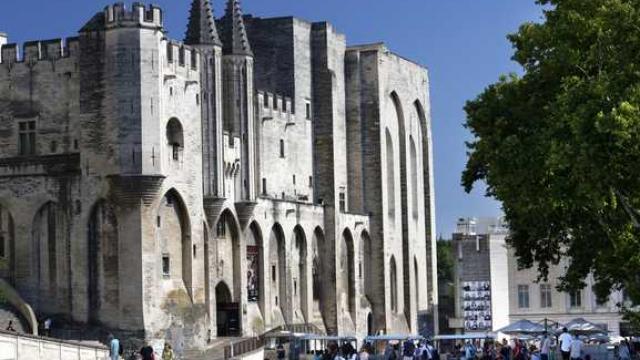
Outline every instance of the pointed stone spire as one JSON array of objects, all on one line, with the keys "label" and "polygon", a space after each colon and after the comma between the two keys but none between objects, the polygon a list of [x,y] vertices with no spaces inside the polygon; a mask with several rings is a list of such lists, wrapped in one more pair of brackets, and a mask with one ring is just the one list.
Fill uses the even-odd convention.
[{"label": "pointed stone spire", "polygon": [[189,21],[185,38],[185,44],[190,45],[222,45],[216,27],[210,0],[193,0],[191,5]]},{"label": "pointed stone spire", "polygon": [[221,20],[221,35],[223,46],[223,54],[228,55],[246,55],[253,56],[246,31],[241,7],[240,0],[228,0],[225,15]]}]

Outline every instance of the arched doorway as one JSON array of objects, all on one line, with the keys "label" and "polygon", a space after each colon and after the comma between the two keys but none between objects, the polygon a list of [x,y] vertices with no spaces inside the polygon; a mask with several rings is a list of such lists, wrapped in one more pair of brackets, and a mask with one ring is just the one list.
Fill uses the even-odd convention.
[{"label": "arched doorway", "polygon": [[308,318],[307,299],[307,245],[305,233],[301,226],[296,226],[294,230],[294,244],[295,248],[294,255],[294,262],[297,266],[293,269],[294,273],[292,277],[293,287],[294,312],[301,323],[305,323]]},{"label": "arched doorway", "polygon": [[99,201],[94,207],[91,213],[88,227],[89,305],[89,321],[116,324],[118,319],[114,319],[110,316],[103,316],[103,314],[110,314],[119,313],[119,267],[119,249],[118,222],[113,208],[106,201]]},{"label": "arched doorway", "polygon": [[[224,328],[224,335],[217,334],[220,336],[241,336],[241,330],[240,307],[241,302],[242,286],[242,278],[247,274],[242,274],[241,269],[240,246],[238,226],[233,213],[226,209],[220,216],[215,228],[217,251],[216,278],[220,280],[219,286],[224,284],[224,288],[216,289],[217,295],[219,290],[226,290],[220,294],[225,295],[220,299],[216,294],[216,310],[218,329]],[[230,289],[227,284],[232,284]]]},{"label": "arched doorway", "polygon": [[286,276],[286,253],[284,233],[280,224],[276,223],[272,228],[269,240],[269,257],[270,279],[269,277],[271,300],[270,298],[271,309],[280,309],[280,313],[284,320],[286,321],[288,315],[286,311],[287,296],[286,285],[287,287]]},{"label": "arched doorway", "polygon": [[240,321],[238,303],[234,302],[228,286],[224,282],[220,282],[215,288],[216,304],[216,311],[217,337],[235,337],[240,336]]},{"label": "arched doorway", "polygon": [[340,259],[339,270],[342,274],[340,288],[343,294],[346,298],[346,305],[353,321],[356,319],[356,310],[355,265],[354,241],[350,231],[347,229],[343,232],[340,250]]},{"label": "arched doorway", "polygon": [[0,261],[0,278],[8,281],[11,285],[15,285],[15,269],[16,265],[15,250],[15,229],[13,217],[7,208],[0,205]]}]

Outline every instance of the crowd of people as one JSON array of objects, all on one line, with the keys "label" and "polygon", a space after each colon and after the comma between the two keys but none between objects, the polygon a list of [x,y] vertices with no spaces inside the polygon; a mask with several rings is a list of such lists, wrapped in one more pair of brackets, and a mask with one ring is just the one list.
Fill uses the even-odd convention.
[{"label": "crowd of people", "polygon": [[[391,360],[435,360],[440,358],[437,350],[429,341],[420,341],[407,340],[403,343],[398,342],[387,344],[381,357],[377,357],[378,359]],[[329,342],[324,350],[317,350],[312,352],[313,360],[370,360],[376,355],[375,350],[371,343],[365,343],[358,352],[351,342],[346,342],[340,345],[336,342]],[[277,360],[283,360],[287,359],[287,351],[282,343],[276,347]],[[295,345],[290,350],[288,360],[298,360],[299,358]]]},{"label": "crowd of people", "polygon": [[[585,344],[577,334],[571,335],[565,327],[558,338],[556,344],[552,336],[546,334],[540,339],[535,341],[536,344],[528,344],[526,340],[514,339],[511,343],[505,339],[501,342],[485,341],[482,345],[469,341],[463,344],[457,345],[454,352],[454,358],[462,360],[548,360],[552,359],[565,360],[592,360],[591,355],[585,352]],[[619,360],[632,360],[632,348],[625,339],[618,345],[615,358]]]},{"label": "crowd of people", "polygon": [[157,357],[153,348],[147,343],[138,350],[132,350],[125,358],[124,347],[120,341],[112,335],[109,335],[108,341],[109,349],[109,360],[116,360],[125,359],[128,360],[174,360],[175,356],[171,344],[165,343],[161,356]]}]

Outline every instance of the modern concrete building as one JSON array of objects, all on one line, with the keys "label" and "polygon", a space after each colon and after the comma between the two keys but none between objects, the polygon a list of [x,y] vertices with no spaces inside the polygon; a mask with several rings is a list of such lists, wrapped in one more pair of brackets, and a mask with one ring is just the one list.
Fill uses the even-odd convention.
[{"label": "modern concrete building", "polygon": [[455,297],[456,301],[455,318],[449,320],[449,326],[460,333],[486,333],[507,325],[509,321],[508,302],[507,251],[505,240],[508,232],[501,220],[490,218],[483,219],[467,218],[458,220],[457,230],[452,237],[452,249],[455,262]]},{"label": "modern concrete building", "polygon": [[499,219],[481,219],[472,218],[459,220],[453,239],[452,251],[456,262],[456,317],[449,322],[451,327],[467,333],[495,331],[513,322],[524,319],[542,323],[547,319],[549,323],[567,323],[580,317],[599,325],[609,331],[611,335],[619,335],[624,324],[620,315],[618,305],[626,301],[623,293],[619,291],[613,292],[605,302],[599,304],[593,291],[593,277],[586,279],[587,286],[582,290],[572,293],[565,293],[557,290],[558,280],[564,273],[566,259],[560,265],[551,267],[548,282],[538,282],[538,273],[536,265],[530,269],[518,269],[515,251],[507,246],[508,227]]},{"label": "modern concrete building", "polygon": [[11,282],[39,315],[64,319],[57,322],[94,326],[146,340],[163,339],[186,348],[200,348],[215,337],[258,335],[283,325],[307,324],[329,334],[416,333],[420,315],[433,314],[437,299],[434,208],[428,73],[425,68],[389,51],[383,44],[348,47],[346,37],[326,22],[314,23],[290,17],[265,19],[243,15],[239,1],[228,0],[224,17],[215,20],[209,0],[193,0],[184,42],[169,39],[163,27],[164,12],[156,6],[114,4],[95,14],[81,29],[77,37],[8,45],[0,35],[0,257],[4,258],[0,275]]}]

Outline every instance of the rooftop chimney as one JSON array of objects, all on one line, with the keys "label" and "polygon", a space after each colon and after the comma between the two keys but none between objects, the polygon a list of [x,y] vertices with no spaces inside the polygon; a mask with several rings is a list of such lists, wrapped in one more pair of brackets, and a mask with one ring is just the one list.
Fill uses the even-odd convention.
[{"label": "rooftop chimney", "polygon": [[6,33],[0,32],[0,62],[2,62],[2,56],[1,52],[2,46],[8,43],[8,36]]}]

